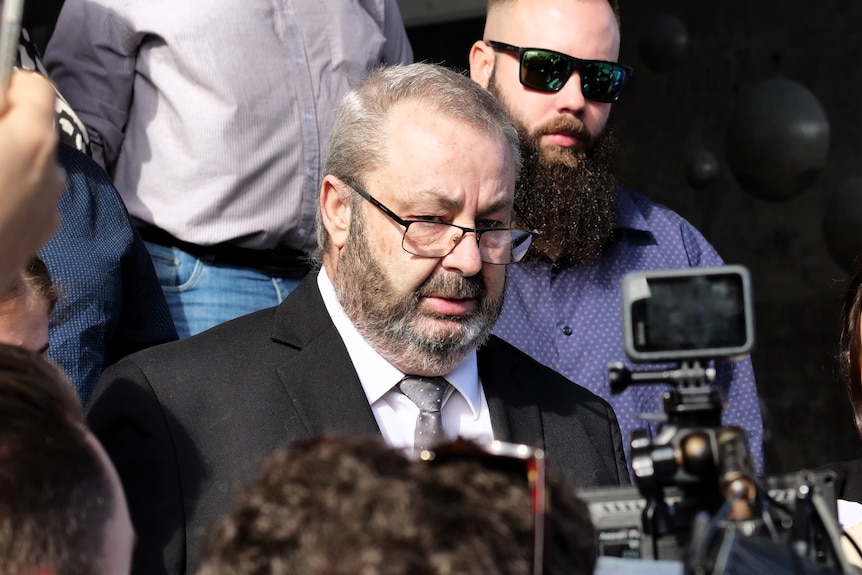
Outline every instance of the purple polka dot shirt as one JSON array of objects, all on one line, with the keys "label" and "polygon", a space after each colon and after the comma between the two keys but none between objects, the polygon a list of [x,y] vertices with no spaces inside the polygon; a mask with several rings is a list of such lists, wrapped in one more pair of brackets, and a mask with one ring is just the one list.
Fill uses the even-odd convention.
[{"label": "purple polka dot shirt", "polygon": [[[689,223],[673,211],[629,190],[620,189],[616,238],[597,260],[570,267],[557,268],[547,262],[509,265],[507,290],[504,309],[495,333],[541,362],[609,401],[618,417],[630,463],[629,439],[633,430],[646,427],[654,437],[656,428],[639,418],[639,413],[662,413],[661,394],[670,387],[663,385],[631,386],[621,395],[610,395],[607,366],[610,361],[621,361],[631,368],[635,367],[625,356],[623,344],[620,291],[621,278],[630,271],[715,266],[723,265],[722,259],[702,235]],[[718,362],[716,384],[727,396],[722,423],[742,427],[746,432],[756,471],[763,474],[762,421],[751,361],[746,359],[738,362]]]}]

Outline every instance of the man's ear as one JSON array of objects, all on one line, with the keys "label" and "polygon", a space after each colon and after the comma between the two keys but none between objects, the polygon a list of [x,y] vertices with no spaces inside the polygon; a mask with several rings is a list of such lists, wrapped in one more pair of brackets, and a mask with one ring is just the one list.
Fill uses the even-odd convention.
[{"label": "man's ear", "polygon": [[469,56],[470,72],[471,79],[487,89],[492,72],[493,72],[495,60],[495,54],[492,48],[483,41],[476,41],[471,48]]},{"label": "man's ear", "polygon": [[346,244],[351,218],[351,211],[349,194],[345,185],[332,175],[326,175],[321,185],[320,203],[322,222],[328,233],[331,246],[340,249]]}]

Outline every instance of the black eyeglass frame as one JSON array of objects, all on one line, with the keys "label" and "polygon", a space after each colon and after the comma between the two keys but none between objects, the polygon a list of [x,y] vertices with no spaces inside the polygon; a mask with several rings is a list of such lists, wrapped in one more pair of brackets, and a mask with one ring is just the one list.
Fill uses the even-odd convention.
[{"label": "black eyeglass frame", "polygon": [[[520,257],[509,262],[490,262],[482,259],[483,263],[495,265],[507,265],[518,262],[523,258],[537,233],[515,228],[497,228],[481,229],[471,228],[444,222],[432,222],[421,220],[408,220],[402,218],[375,198],[354,181],[350,180],[342,180],[349,187],[380,210],[393,221],[404,227],[401,246],[406,252],[419,257],[432,258],[441,258],[450,254],[468,233],[476,233],[477,246],[480,246],[481,236],[488,232],[499,232],[503,231],[524,233],[524,237],[512,241],[513,246],[522,246],[526,241],[528,246]],[[451,227],[461,231],[461,235],[446,252],[440,255],[428,255],[418,254],[405,248],[405,241],[408,229],[411,224],[432,224]],[[479,248],[480,258],[483,252]]]},{"label": "black eyeglass frame", "polygon": [[[587,94],[584,90],[584,78],[581,72],[581,88],[585,98],[602,103],[614,103],[621,97],[624,88],[634,71],[632,67],[616,62],[601,60],[582,59],[560,52],[544,48],[528,47],[520,47],[506,43],[492,40],[484,41],[496,51],[518,55],[520,68],[519,73],[519,80],[521,84],[531,89],[544,92],[558,92],[563,88],[574,72],[583,70],[588,64],[596,64],[607,65],[622,71],[624,75],[619,88],[611,98],[605,99],[598,99]],[[568,63],[569,70],[565,79],[556,89],[549,86],[542,86],[526,83],[524,79],[525,54],[530,51],[547,53],[561,58]]]}]

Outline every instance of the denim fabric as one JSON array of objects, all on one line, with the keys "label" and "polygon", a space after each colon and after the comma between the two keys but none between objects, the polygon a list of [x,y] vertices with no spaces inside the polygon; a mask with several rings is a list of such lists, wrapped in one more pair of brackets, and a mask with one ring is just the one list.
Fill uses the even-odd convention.
[{"label": "denim fabric", "polygon": [[273,278],[256,269],[221,265],[211,265],[177,248],[145,242],[169,307],[179,337],[183,338],[199,333],[226,321],[266,308],[276,306],[301,282],[301,278]]}]

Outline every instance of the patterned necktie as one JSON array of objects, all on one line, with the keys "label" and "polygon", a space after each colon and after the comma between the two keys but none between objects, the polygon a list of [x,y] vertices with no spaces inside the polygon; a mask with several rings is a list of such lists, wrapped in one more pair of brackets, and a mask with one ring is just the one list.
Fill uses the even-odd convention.
[{"label": "patterned necktie", "polygon": [[439,377],[426,377],[407,375],[398,384],[400,391],[418,406],[420,411],[415,428],[414,449],[417,453],[422,450],[431,448],[444,439],[441,414],[442,401],[449,385],[445,378]]}]

